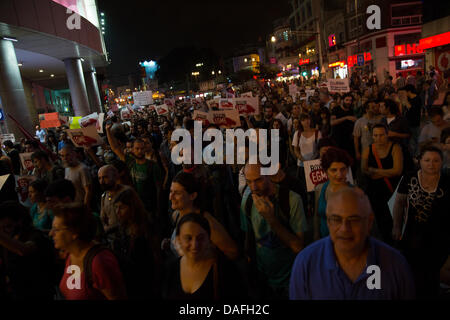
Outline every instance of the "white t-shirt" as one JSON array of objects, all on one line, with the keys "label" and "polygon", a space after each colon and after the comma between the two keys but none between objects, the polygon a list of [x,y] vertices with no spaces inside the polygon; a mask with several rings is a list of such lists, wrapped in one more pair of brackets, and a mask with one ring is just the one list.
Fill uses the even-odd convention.
[{"label": "white t-shirt", "polygon": [[92,183],[90,173],[88,168],[85,164],[81,163],[78,166],[74,167],[65,168],[65,179],[70,180],[73,184],[75,188],[76,192],[75,197],[75,202],[79,202],[84,203],[85,191],[84,187],[89,185]]},{"label": "white t-shirt", "polygon": [[[301,134],[299,139],[298,135],[299,131],[297,130],[294,134],[293,140],[291,145],[295,147],[299,146],[302,157],[306,160],[312,160],[318,158],[317,142],[322,138],[320,131],[317,131],[317,139],[315,134],[308,138]],[[303,162],[297,159],[297,166],[303,166]]]}]

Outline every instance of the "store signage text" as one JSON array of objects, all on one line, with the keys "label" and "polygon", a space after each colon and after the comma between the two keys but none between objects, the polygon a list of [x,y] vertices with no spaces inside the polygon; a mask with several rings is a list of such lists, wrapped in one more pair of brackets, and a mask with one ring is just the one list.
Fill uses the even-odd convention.
[{"label": "store signage text", "polygon": [[394,51],[394,55],[396,56],[409,55],[414,54],[418,54],[423,53],[423,51],[422,47],[418,44],[414,44],[416,43],[412,44],[400,45],[395,46]]},{"label": "store signage text", "polygon": [[336,39],[335,34],[332,34],[328,36],[329,43],[329,47],[332,47],[336,45]]},{"label": "store signage text", "polygon": [[419,43],[420,48],[423,50],[439,46],[443,46],[449,44],[450,42],[450,31],[445,33],[425,38],[420,40]]},{"label": "store signage text", "polygon": [[[354,56],[349,56],[347,60],[347,63],[349,67],[353,67],[353,66],[358,64],[357,61],[357,59],[358,55],[352,55]],[[364,52],[364,62],[372,60],[370,52]]]},{"label": "store signage text", "polygon": [[300,59],[299,61],[299,65],[309,64],[310,63],[310,59]]},{"label": "store signage text", "polygon": [[342,68],[344,67],[345,63],[345,61],[339,61],[332,63],[328,65],[329,68],[338,67],[338,66]]}]

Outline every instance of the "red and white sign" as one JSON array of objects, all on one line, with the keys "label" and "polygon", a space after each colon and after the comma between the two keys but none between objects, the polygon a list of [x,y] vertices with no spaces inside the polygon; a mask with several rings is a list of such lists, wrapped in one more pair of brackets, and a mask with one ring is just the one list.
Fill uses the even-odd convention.
[{"label": "red and white sign", "polygon": [[158,115],[167,115],[169,113],[169,109],[167,105],[163,104],[161,105],[157,105],[156,107],[156,111]]},{"label": "red and white sign", "polygon": [[445,51],[443,52],[435,52],[435,57],[436,61],[435,65],[438,71],[442,74],[443,74],[443,72],[449,69],[450,61],[450,53],[449,51]]},{"label": "red and white sign", "polygon": [[196,121],[202,121],[202,126],[204,127],[208,127],[210,124],[209,118],[209,114],[210,113],[197,110],[195,110],[193,114],[193,120]]},{"label": "red and white sign", "polygon": [[29,175],[25,175],[27,176],[15,176],[17,177],[16,181],[17,185],[16,184],[17,190],[16,188],[19,197],[19,201],[23,204],[28,201],[29,185],[35,180],[36,180],[35,176]]},{"label": "red and white sign", "polygon": [[219,102],[219,109],[222,110],[233,110],[234,108],[234,103],[233,99],[220,99]]},{"label": "red and white sign", "polygon": [[[314,191],[315,187],[320,184],[328,181],[328,177],[326,173],[323,169],[321,165],[321,159],[315,159],[317,160],[303,161],[307,188],[307,192]],[[352,173],[350,167],[347,176],[347,181],[353,185],[353,178]]]},{"label": "red and white sign", "polygon": [[69,137],[75,145],[77,147],[90,147],[99,145],[103,144],[103,139],[98,135],[97,130],[95,126],[89,126],[89,127],[77,129],[71,129],[66,131]]},{"label": "red and white sign", "polygon": [[174,107],[175,105],[175,99],[165,98],[164,100],[164,104],[168,106],[169,107]]},{"label": "red and white sign", "polygon": [[444,33],[426,38],[419,40],[419,44],[422,49],[423,50],[435,47],[442,46],[446,45],[450,43],[450,31],[445,33]]},{"label": "red and white sign", "polygon": [[31,157],[32,153],[20,153],[20,158],[22,166],[24,169],[24,170],[29,172],[34,170],[34,165]]},{"label": "red and white sign", "polygon": [[259,114],[259,101],[258,97],[252,97],[250,98],[237,98],[233,99],[234,101],[235,109],[240,113],[238,114],[252,115]]},{"label": "red and white sign", "polygon": [[237,110],[223,110],[221,111],[210,111],[209,114],[209,121],[214,124],[218,125],[221,128],[233,128],[241,126],[240,121],[239,114]]},{"label": "red and white sign", "polygon": [[415,44],[410,44],[396,45],[394,48],[394,54],[395,56],[410,55],[423,53],[423,49],[421,48],[419,44],[417,44],[413,43]]},{"label": "red and white sign", "polygon": [[94,113],[84,117],[79,120],[80,127],[84,128],[92,125],[96,125],[99,117],[97,113],[97,112]]}]

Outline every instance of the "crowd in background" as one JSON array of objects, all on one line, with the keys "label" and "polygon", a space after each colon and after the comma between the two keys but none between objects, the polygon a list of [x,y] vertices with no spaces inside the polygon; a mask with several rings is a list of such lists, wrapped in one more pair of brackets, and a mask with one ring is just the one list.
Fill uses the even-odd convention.
[{"label": "crowd in background", "polygon": [[[241,129],[279,129],[280,163],[278,172],[272,176],[260,175],[261,164],[175,165],[171,159],[171,150],[177,142],[171,141],[171,134],[178,128],[194,131],[193,110],[208,108],[205,100],[196,107],[186,100],[176,100],[168,116],[160,116],[148,108],[134,109],[130,122],[120,119],[120,113],[109,114],[104,123],[104,145],[92,148],[75,148],[63,127],[46,130],[36,127],[36,140],[4,141],[0,168],[0,176],[11,174],[0,191],[0,297],[7,299],[148,299],[217,300],[231,298],[272,299],[304,299],[377,298],[384,299],[433,298],[447,295],[450,284],[450,216],[449,211],[450,127],[448,74],[439,74],[432,66],[428,72],[393,77],[387,74],[383,80],[356,72],[350,76],[350,92],[342,94],[332,94],[317,81],[268,82],[252,87],[230,87],[217,94],[238,96],[249,91],[260,100],[260,114],[241,118]],[[382,265],[389,275],[382,278],[383,294],[375,296],[342,284],[343,278],[356,285],[363,278],[358,278],[370,258]],[[329,180],[307,192],[304,162],[319,158]],[[19,203],[14,176],[31,175],[36,178],[29,186],[27,203]],[[26,172],[18,157],[21,152],[32,152],[34,171]],[[345,274],[327,277],[333,266],[329,261],[337,261]],[[297,94],[291,95],[288,87],[294,83],[297,87]],[[76,280],[74,265],[79,267],[81,278]],[[394,193],[393,205],[387,204]]]}]

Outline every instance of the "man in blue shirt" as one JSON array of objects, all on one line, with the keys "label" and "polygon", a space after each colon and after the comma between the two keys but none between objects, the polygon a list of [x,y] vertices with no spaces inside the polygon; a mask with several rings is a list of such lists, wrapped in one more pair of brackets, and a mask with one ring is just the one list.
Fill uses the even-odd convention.
[{"label": "man in blue shirt", "polygon": [[369,236],[374,217],[368,198],[359,188],[346,188],[330,196],[327,203],[327,223],[331,235],[312,244],[300,252],[297,256],[292,270],[290,282],[290,299],[325,300],[364,300],[387,299],[413,299],[415,295],[414,284],[410,268],[405,259],[399,252],[384,243]]}]

